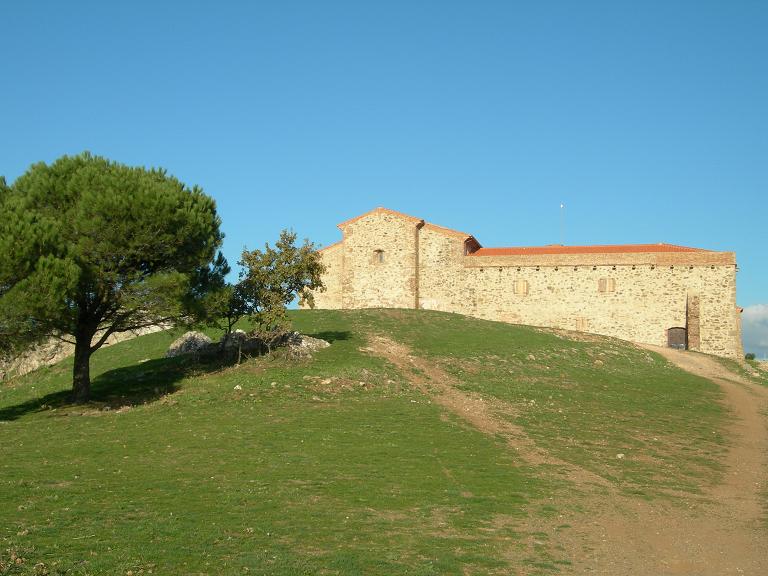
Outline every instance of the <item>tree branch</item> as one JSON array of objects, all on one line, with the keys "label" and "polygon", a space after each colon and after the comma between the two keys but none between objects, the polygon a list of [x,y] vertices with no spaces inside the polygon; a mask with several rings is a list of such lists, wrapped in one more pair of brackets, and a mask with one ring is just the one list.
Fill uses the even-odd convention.
[{"label": "tree branch", "polygon": [[51,333],[50,336],[60,341],[74,345],[76,344],[75,341],[64,338],[63,334]]},{"label": "tree branch", "polygon": [[[107,328],[97,342],[91,348],[91,352],[94,352],[102,346],[112,334],[139,330],[147,327],[161,325],[174,319],[174,316],[168,316],[168,317],[150,320],[143,322],[122,326],[117,325],[117,321]],[[124,317],[127,318],[128,314]]]},{"label": "tree branch", "polygon": [[97,350],[104,344],[111,334],[115,332],[114,326],[107,329],[102,335],[96,343],[96,344],[91,346],[90,348],[91,354]]}]

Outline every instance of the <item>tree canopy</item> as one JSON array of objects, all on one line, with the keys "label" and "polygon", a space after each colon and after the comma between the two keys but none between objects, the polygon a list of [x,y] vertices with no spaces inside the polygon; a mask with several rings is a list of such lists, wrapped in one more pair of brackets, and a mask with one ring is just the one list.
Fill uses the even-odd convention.
[{"label": "tree canopy", "polygon": [[223,275],[228,269],[222,256],[214,260],[223,238],[214,200],[197,187],[189,187],[161,169],[130,167],[86,153],[76,156],[64,156],[50,165],[38,162],[9,186],[0,181],[0,206],[3,216],[0,222],[0,341],[5,348],[22,345],[52,335],[75,343],[74,400],[87,401],[90,391],[89,358],[113,332],[123,332],[177,319],[189,314],[208,291],[223,284]]},{"label": "tree canopy", "polygon": [[296,233],[283,230],[274,247],[266,243],[264,250],[243,251],[240,263],[242,267],[239,283],[233,288],[238,304],[261,330],[274,330],[282,327],[286,320],[285,312],[287,306],[297,297],[311,307],[314,306],[313,290],[324,290],[321,278],[325,268],[313,244],[307,240],[300,246],[296,246]]}]

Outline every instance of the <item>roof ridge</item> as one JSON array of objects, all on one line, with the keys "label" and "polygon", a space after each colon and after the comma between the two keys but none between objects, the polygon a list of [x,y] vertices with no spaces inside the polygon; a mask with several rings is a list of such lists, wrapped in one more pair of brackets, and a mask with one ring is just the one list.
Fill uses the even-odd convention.
[{"label": "roof ridge", "polygon": [[425,222],[425,226],[436,231],[441,232],[449,233],[449,234],[461,236],[465,238],[474,238],[474,236],[465,232],[450,228],[434,224],[429,222]]},{"label": "roof ridge", "polygon": [[419,221],[423,221],[423,219],[390,209],[380,206],[372,209],[364,213],[357,216],[344,221],[338,224],[337,227],[341,228],[363,218],[364,217],[377,212],[383,212],[391,214],[405,218],[411,220]]},{"label": "roof ridge", "polygon": [[381,206],[379,206],[362,214],[342,222],[336,226],[341,229],[346,226],[367,216],[379,212],[383,212],[418,222],[424,222],[425,226],[436,231],[458,236],[465,238],[474,238],[474,236],[465,232],[442,226],[428,222],[421,218]]},{"label": "roof ridge", "polygon": [[[639,247],[652,246],[662,246],[675,247],[690,248],[686,246],[664,242],[646,243],[633,243],[611,244],[562,244],[558,243],[530,246],[505,246],[493,247],[497,248],[559,248],[600,247],[605,247],[626,246],[630,247],[635,246]],[[698,248],[691,248],[695,249],[699,250]]]},{"label": "roof ridge", "polygon": [[712,252],[711,250],[665,243],[657,243],[651,244],[645,243],[643,244],[615,244],[593,245],[555,245],[512,247],[495,247],[481,248],[471,254],[477,256],[500,255],[549,254],[606,253],[646,253],[669,252]]},{"label": "roof ridge", "polygon": [[317,251],[320,252],[330,249],[337,246],[341,245],[344,241],[340,240],[333,243],[318,249]]}]

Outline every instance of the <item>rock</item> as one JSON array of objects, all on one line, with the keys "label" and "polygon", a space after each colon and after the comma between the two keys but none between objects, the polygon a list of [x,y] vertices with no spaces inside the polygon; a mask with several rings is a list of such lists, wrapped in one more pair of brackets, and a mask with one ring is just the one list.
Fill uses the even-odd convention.
[{"label": "rock", "polygon": [[212,340],[203,333],[195,331],[189,331],[173,342],[166,353],[166,357],[174,357],[189,354],[194,354],[207,349],[212,344]]},{"label": "rock", "polygon": [[291,355],[299,357],[311,357],[313,352],[330,346],[330,343],[324,340],[304,335],[297,332],[291,332],[286,338],[286,345]]},{"label": "rock", "polygon": [[536,359],[536,357],[532,354],[528,354],[527,356],[527,360],[531,361],[535,361]]},{"label": "rock", "polygon": [[617,460],[618,459],[623,459],[625,458],[625,454],[624,453],[620,453],[616,455]]},{"label": "rock", "polygon": [[270,351],[275,351],[280,348],[284,348],[289,356],[299,359],[310,358],[313,352],[322,348],[329,347],[329,343],[323,340],[301,335],[297,332],[288,332],[262,335],[258,334],[247,334],[239,330],[233,332],[223,343],[224,348],[230,350],[239,350],[243,353],[251,353],[260,354]]},{"label": "rock", "polygon": [[245,342],[248,338],[247,334],[242,330],[237,329],[227,335],[222,339],[221,343],[225,349],[229,349],[241,347]]},{"label": "rock", "polygon": [[592,363],[596,366],[601,366],[605,363],[601,360],[599,359],[597,359]]},{"label": "rock", "polygon": [[321,339],[299,334],[295,332],[293,337],[289,340],[289,346],[301,348],[313,352],[330,346],[330,343]]},{"label": "rock", "polygon": [[[0,381],[13,377],[23,375],[44,366],[49,366],[55,364],[74,353],[74,345],[52,337],[46,341],[32,346],[15,357],[7,358],[0,356]],[[169,325],[160,325],[143,328],[133,331],[111,334],[103,346],[107,346],[143,335],[167,329]],[[98,332],[94,337],[95,342],[104,332]]]}]

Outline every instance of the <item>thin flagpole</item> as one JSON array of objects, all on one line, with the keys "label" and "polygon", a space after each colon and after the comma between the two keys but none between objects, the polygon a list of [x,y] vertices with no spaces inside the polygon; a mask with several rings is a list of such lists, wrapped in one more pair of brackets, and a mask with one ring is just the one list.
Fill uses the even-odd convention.
[{"label": "thin flagpole", "polygon": [[565,224],[564,207],[565,209],[564,203],[560,202],[560,244],[564,246],[565,234]]}]

